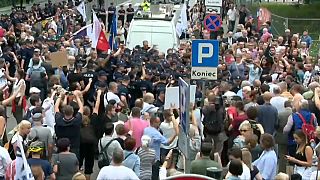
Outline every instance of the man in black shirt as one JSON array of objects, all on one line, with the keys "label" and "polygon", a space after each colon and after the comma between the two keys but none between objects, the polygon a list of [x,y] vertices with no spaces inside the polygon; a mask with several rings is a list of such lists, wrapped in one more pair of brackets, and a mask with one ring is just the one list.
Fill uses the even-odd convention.
[{"label": "man in black shirt", "polygon": [[165,89],[159,89],[158,93],[157,94],[157,98],[154,104],[155,106],[160,108],[164,106],[165,100]]},{"label": "man in black shirt", "polygon": [[110,6],[108,8],[108,30],[107,28],[109,34],[111,28],[113,19],[113,15],[115,14],[116,9],[113,5],[113,3],[110,3]]},{"label": "man in black shirt", "polygon": [[134,8],[132,8],[132,4],[129,4],[129,6],[126,10],[127,12],[127,16],[126,20],[128,23],[132,23],[131,22],[134,16]]},{"label": "man in black shirt", "polygon": [[114,105],[110,104],[109,103],[106,107],[106,113],[101,115],[96,113],[96,110],[94,110],[94,112],[91,117],[91,122],[94,128],[96,133],[96,136],[99,140],[103,135],[106,122],[107,123],[113,122],[113,118],[116,114],[116,110]]},{"label": "man in black shirt", "polygon": [[10,47],[6,47],[3,51],[3,56],[0,58],[3,58],[5,61],[5,63],[10,65],[9,68],[9,75],[12,77],[14,77],[16,69],[15,63],[16,65],[17,58],[13,52],[11,52],[11,48]]},{"label": "man in black shirt", "polygon": [[[58,139],[63,138],[67,138],[70,140],[71,144],[70,151],[76,154],[79,160],[80,137],[80,128],[82,123],[83,105],[83,104],[80,98],[81,92],[76,90],[73,93],[75,96],[79,108],[78,112],[74,115],[74,109],[72,106],[68,105],[64,106],[63,109],[63,113],[60,112],[60,102],[62,101],[61,97],[62,99],[61,93],[57,99],[55,106],[55,119],[56,123],[55,127],[55,131],[57,138]],[[64,97],[67,98],[69,97]]]},{"label": "man in black shirt", "polygon": [[123,5],[120,5],[120,9],[118,11],[118,20],[121,21],[122,28],[124,26],[125,12],[124,7],[123,9]]},{"label": "man in black shirt", "polygon": [[130,77],[128,75],[124,75],[122,79],[122,81],[120,85],[118,87],[118,93],[120,97],[120,99],[127,109],[128,106],[129,107],[130,98],[129,89],[128,91],[128,86],[130,81]]},{"label": "man in black shirt", "polygon": [[83,85],[84,84],[83,81],[82,71],[81,73],[82,66],[78,64],[74,66],[76,66],[76,68],[75,72],[73,68],[69,69],[70,71],[67,77],[69,84],[69,85],[75,82],[78,82]]}]

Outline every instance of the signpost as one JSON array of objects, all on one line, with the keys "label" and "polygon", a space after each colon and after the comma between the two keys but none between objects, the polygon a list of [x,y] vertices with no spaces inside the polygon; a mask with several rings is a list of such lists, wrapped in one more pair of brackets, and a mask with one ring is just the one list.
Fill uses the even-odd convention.
[{"label": "signpost", "polygon": [[219,29],[222,25],[222,21],[220,17],[221,16],[219,16],[215,14],[208,14],[204,19],[204,27],[209,31],[218,31]]},{"label": "signpost", "polygon": [[190,139],[188,138],[189,134],[189,114],[190,108],[189,110],[190,104],[190,85],[187,83],[180,77],[179,80],[179,95],[180,121],[181,123],[179,136],[178,137],[178,146],[181,151],[184,155],[185,159],[185,173],[189,173],[190,171],[190,167],[191,161],[189,158],[189,144]]},{"label": "signpost", "polygon": [[223,1],[221,0],[205,0],[205,5],[207,14],[208,13],[212,13],[210,12],[216,11],[216,13],[221,15]]},{"label": "signpost", "polygon": [[219,42],[216,40],[193,40],[192,43],[192,58],[191,67],[192,65],[191,74],[191,79],[198,80],[217,80],[217,67],[219,63]]}]

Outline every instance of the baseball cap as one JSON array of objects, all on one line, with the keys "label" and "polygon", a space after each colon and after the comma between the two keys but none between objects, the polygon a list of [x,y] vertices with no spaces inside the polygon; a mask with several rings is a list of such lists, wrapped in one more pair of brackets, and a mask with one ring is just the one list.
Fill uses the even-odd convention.
[{"label": "baseball cap", "polygon": [[29,91],[30,94],[36,93],[40,93],[42,91],[36,87],[31,87]]},{"label": "baseball cap", "polygon": [[32,120],[35,121],[41,121],[43,117],[42,114],[43,113],[36,113],[32,115]]},{"label": "baseball cap", "polygon": [[37,141],[39,140],[32,142],[29,147],[29,151],[32,152],[41,152],[44,148],[45,145],[44,144],[42,141]]},{"label": "baseball cap", "polygon": [[105,71],[101,70],[98,72],[98,76],[108,76],[108,75]]},{"label": "baseball cap", "polygon": [[103,88],[107,87],[107,83],[102,81],[98,81],[96,84],[97,87],[99,88]]}]

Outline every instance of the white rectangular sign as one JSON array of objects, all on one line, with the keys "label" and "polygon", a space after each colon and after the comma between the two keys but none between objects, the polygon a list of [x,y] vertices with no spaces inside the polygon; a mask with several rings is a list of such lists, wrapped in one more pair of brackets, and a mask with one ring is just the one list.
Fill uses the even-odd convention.
[{"label": "white rectangular sign", "polygon": [[197,80],[202,79],[213,80],[217,80],[217,68],[215,67],[192,67],[191,72],[191,79]]},{"label": "white rectangular sign", "polygon": [[[176,108],[179,108],[179,88],[178,86],[176,87],[170,87],[166,88],[165,97],[165,102],[164,109],[170,109],[170,105],[172,105]],[[191,103],[195,103],[195,97],[196,89],[196,85],[191,85],[190,88],[190,101]]]},{"label": "white rectangular sign", "polygon": [[213,6],[222,7],[222,0],[205,0],[205,5],[206,7]]}]

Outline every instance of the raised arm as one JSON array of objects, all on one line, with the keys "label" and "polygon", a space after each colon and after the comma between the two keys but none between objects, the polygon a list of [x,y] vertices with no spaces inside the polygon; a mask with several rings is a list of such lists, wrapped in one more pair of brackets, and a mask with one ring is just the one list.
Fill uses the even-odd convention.
[{"label": "raised arm", "polygon": [[90,77],[89,82],[83,91],[81,91],[82,96],[83,95],[87,92],[88,92],[91,86],[92,82],[92,77],[91,79]]},{"label": "raised arm", "polygon": [[81,93],[81,92],[76,90],[75,92],[74,90],[74,94],[76,98],[76,100],[79,106],[79,108],[78,112],[81,114],[83,114],[83,107],[84,109],[83,104],[80,97]]},{"label": "raised arm", "polygon": [[96,113],[98,115],[100,104],[101,97],[100,99],[102,92],[100,89],[97,91],[97,97],[95,105],[93,111],[93,113]]},{"label": "raised arm", "polygon": [[61,101],[61,97],[62,99],[61,95],[62,94],[60,94],[57,99],[55,105],[55,110],[56,114],[58,112],[60,112],[59,108]]}]

